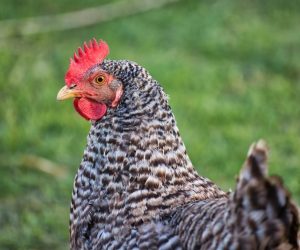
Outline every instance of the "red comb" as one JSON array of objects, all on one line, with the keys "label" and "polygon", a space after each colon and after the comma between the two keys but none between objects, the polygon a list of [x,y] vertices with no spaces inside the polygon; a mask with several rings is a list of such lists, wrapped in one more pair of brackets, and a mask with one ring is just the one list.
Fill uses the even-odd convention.
[{"label": "red comb", "polygon": [[101,63],[109,53],[109,48],[107,44],[103,41],[101,40],[100,39],[99,44],[95,38],[89,42],[87,45],[86,41],[83,46],[83,50],[80,46],[78,49],[78,56],[75,51],[73,58],[70,59],[70,65],[68,70],[65,76],[65,81],[68,86],[80,80],[83,75],[90,67],[95,65]]}]

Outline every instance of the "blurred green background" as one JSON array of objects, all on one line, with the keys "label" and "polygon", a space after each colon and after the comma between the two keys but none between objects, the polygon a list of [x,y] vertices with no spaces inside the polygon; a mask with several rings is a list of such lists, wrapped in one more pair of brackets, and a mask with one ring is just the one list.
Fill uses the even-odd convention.
[{"label": "blurred green background", "polygon": [[[115,17],[110,21],[97,23],[86,27],[26,35],[15,32],[6,37],[2,31],[8,24],[4,20],[17,18],[22,25],[23,18],[64,13],[101,5],[111,1],[98,1],[2,0],[0,4],[0,116],[0,249],[66,249],[68,245],[68,228],[69,204],[74,176],[81,159],[90,125],[75,112],[70,101],[60,103],[56,101],[57,91],[64,85],[64,74],[68,66],[69,58],[81,43],[94,37],[104,39],[110,46],[112,59],[130,59],[147,68],[162,85],[170,97],[170,102],[177,119],[178,125],[192,161],[202,175],[207,176],[226,190],[234,188],[235,178],[245,157],[249,145],[260,138],[266,139],[271,149],[270,160],[270,172],[281,176],[296,200],[300,202],[300,59],[300,1],[221,0],[180,1],[155,9],[127,16]],[[132,7],[129,0],[128,8]]]}]

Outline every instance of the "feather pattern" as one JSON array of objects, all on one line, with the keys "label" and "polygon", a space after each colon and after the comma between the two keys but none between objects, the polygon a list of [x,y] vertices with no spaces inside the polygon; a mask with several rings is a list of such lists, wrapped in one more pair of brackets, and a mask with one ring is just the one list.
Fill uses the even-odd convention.
[{"label": "feather pattern", "polygon": [[266,171],[267,150],[265,145],[261,142],[252,146],[239,178],[235,192],[227,194],[208,179],[201,176],[196,172],[187,154],[166,95],[161,87],[145,69],[133,62],[122,60],[118,61],[104,60],[98,67],[112,74],[124,84],[124,93],[118,107],[109,109],[101,121],[93,121],[87,140],[87,146],[74,182],[72,197],[70,219],[70,229],[71,249],[277,249],[297,249],[297,234],[299,223],[295,206],[291,203],[289,195],[279,180],[275,178],[267,178]]}]

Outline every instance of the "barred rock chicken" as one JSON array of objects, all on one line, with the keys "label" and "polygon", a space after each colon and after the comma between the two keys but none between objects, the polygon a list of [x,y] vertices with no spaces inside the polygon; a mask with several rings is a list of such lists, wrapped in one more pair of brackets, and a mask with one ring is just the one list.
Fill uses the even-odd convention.
[{"label": "barred rock chicken", "polygon": [[105,59],[109,52],[106,42],[94,40],[86,44],[75,53],[65,77],[66,86],[59,91],[57,99],[62,100],[74,97],[74,106],[79,115],[92,122],[84,155],[75,179],[70,211],[70,239],[71,249],[255,249],[298,249],[297,236],[299,224],[297,209],[292,203],[289,195],[279,178],[267,178],[267,148],[263,141],[252,145],[236,186],[236,192],[226,193],[209,180],[197,174],[187,154],[166,96],[162,88],[144,68],[131,61]]}]

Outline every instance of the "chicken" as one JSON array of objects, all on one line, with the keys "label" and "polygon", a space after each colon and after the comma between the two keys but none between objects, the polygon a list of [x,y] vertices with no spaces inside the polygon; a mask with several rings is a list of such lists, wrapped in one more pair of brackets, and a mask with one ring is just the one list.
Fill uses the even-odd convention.
[{"label": "chicken", "polygon": [[94,40],[86,44],[75,53],[65,77],[66,85],[58,92],[57,100],[63,100],[74,97],[74,107],[80,115],[92,123],[82,161],[75,178],[70,211],[70,241],[71,249],[297,249],[297,236],[299,221],[296,206],[290,201],[290,197],[279,178],[267,178],[267,146],[261,141],[252,145],[236,186],[236,192],[226,193],[208,179],[197,174],[189,158],[181,138],[167,97],[162,88],[143,67],[126,60],[106,60],[109,50],[106,42]]}]

